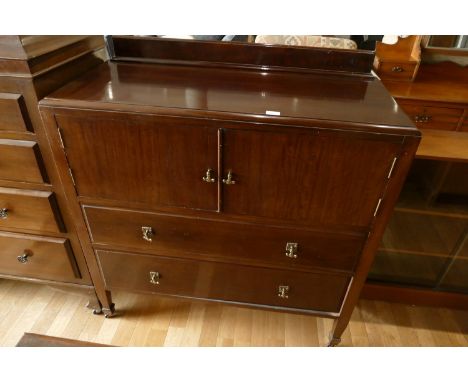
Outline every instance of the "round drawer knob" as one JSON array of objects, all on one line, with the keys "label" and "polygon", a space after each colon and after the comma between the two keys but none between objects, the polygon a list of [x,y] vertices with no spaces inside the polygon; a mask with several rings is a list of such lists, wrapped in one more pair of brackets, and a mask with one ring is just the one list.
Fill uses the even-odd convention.
[{"label": "round drawer knob", "polygon": [[28,262],[28,258],[30,255],[26,252],[25,251],[22,255],[18,256],[17,257],[18,262],[23,263],[23,264]]},{"label": "round drawer knob", "polygon": [[9,212],[7,208],[1,208],[0,211],[0,219],[5,219],[9,216],[8,215]]},{"label": "round drawer knob", "polygon": [[400,73],[404,71],[404,69],[403,68],[399,66],[394,66],[396,67],[392,67],[392,72],[395,72]]}]

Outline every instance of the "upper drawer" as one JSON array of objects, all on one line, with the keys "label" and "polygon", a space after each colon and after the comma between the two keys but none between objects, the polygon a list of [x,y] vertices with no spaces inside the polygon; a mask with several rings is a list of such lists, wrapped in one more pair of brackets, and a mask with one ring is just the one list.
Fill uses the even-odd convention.
[{"label": "upper drawer", "polygon": [[0,93],[0,131],[18,131],[23,132],[31,129],[31,125],[27,113],[23,98],[20,94],[6,93]]},{"label": "upper drawer", "polygon": [[38,144],[36,142],[5,139],[0,139],[0,180],[8,180],[35,183],[42,183],[47,182],[47,178],[40,153]]},{"label": "upper drawer", "polygon": [[456,130],[460,119],[463,113],[463,109],[453,108],[436,107],[403,103],[399,102],[399,104],[412,120],[414,121],[418,128],[446,130]]},{"label": "upper drawer", "polygon": [[0,188],[0,229],[24,229],[49,232],[64,232],[64,225],[53,193],[49,192],[4,188]]},{"label": "upper drawer", "polygon": [[406,63],[388,62],[382,62],[379,68],[378,67],[378,72],[379,76],[383,79],[394,80],[404,80],[408,81],[413,78],[418,64],[416,63],[412,63],[404,62]]},{"label": "upper drawer", "polygon": [[197,261],[97,250],[97,254],[107,288],[121,289],[218,300],[259,305],[337,313],[339,312],[351,278],[343,275],[331,273],[299,272],[276,269],[271,269],[205,261]]},{"label": "upper drawer", "polygon": [[68,282],[76,282],[76,279],[81,278],[69,241],[63,238],[49,238],[38,236],[11,233],[7,232],[0,232],[0,274],[4,274],[50,280]]},{"label": "upper drawer", "polygon": [[[165,255],[169,253],[193,253],[207,255],[204,257],[268,265],[283,266],[296,268],[319,267],[350,271],[354,268],[365,240],[364,235],[352,234],[347,235],[242,223],[201,219],[178,216],[85,206],[84,210],[93,242],[129,248],[134,248]],[[143,236],[144,226],[149,233]]]}]

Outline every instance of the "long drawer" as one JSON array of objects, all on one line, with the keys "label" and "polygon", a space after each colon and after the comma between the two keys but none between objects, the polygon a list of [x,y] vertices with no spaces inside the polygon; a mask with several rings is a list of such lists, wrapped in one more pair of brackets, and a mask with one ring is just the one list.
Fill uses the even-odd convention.
[{"label": "long drawer", "polygon": [[0,274],[3,274],[48,280],[71,282],[75,282],[81,277],[68,239],[62,238],[51,238],[38,236],[18,234],[7,232],[0,232]]},{"label": "long drawer", "polygon": [[422,104],[416,104],[401,102],[398,103],[414,122],[418,128],[427,129],[449,130],[452,131],[456,130],[460,119],[463,113],[463,109],[459,108],[450,108],[426,106]]},{"label": "long drawer", "polygon": [[38,145],[36,142],[6,139],[0,139],[0,180],[8,180],[35,183],[42,183],[47,182],[47,178],[41,157]]},{"label": "long drawer", "polygon": [[319,267],[350,271],[354,269],[365,239],[362,234],[337,234],[287,228],[186,217],[89,206],[83,206],[93,243],[104,244],[152,252],[156,254],[181,253],[196,253],[235,262],[240,260],[261,265],[270,264],[281,266],[302,268],[307,267]]},{"label": "long drawer", "polygon": [[204,261],[197,261],[109,251],[96,250],[107,288],[115,288],[129,290],[235,302],[326,312],[338,313],[350,282],[350,277],[331,273],[314,273],[279,270]]},{"label": "long drawer", "polygon": [[64,227],[56,201],[53,193],[42,191],[27,190],[7,188],[0,188],[0,229],[4,230],[15,229],[23,229],[50,232],[64,232]]}]

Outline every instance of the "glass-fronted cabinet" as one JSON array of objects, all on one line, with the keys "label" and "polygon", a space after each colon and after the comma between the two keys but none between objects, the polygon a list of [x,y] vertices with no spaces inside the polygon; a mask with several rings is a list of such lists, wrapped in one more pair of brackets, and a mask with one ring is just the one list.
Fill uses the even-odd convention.
[{"label": "glass-fronted cabinet", "polygon": [[370,281],[420,287],[438,290],[468,293],[468,163],[454,163],[417,159],[408,177],[382,241],[369,276]]}]

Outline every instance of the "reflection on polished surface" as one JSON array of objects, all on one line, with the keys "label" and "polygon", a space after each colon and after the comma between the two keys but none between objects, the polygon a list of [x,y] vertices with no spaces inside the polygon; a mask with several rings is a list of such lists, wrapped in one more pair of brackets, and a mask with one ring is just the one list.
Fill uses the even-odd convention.
[{"label": "reflection on polished surface", "polygon": [[88,102],[104,102],[150,106],[166,108],[195,109],[217,112],[226,112],[264,116],[267,110],[280,112],[281,117],[320,119],[330,119],[340,121],[362,122],[363,118],[369,123],[391,126],[405,124],[410,126],[410,121],[399,110],[380,82],[371,77],[326,75],[322,74],[302,73],[267,72],[250,70],[231,70],[220,68],[212,68],[124,63],[111,63],[101,65],[81,78],[48,97],[50,99],[59,98],[63,100],[79,99]]}]

